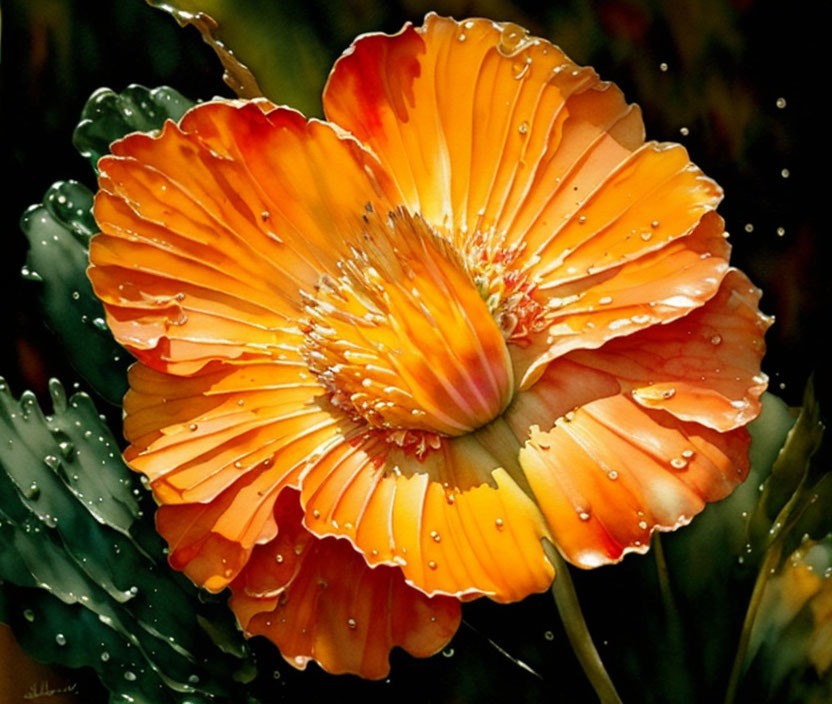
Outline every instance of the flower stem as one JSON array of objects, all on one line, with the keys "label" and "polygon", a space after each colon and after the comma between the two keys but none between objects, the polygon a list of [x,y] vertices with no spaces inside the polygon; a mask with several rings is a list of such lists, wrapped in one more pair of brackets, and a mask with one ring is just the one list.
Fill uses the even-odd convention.
[{"label": "flower stem", "polygon": [[744,620],[735,658],[733,664],[725,699],[723,704],[733,704],[735,699],[742,674],[752,630],[760,605],[766,584],[772,567],[778,563],[782,552],[782,540],[775,540],[766,551],[756,579],[746,614]]},{"label": "flower stem", "polygon": [[683,625],[674,595],[660,533],[656,532],[653,536],[652,553],[655,561],[658,584],[665,615],[665,638],[663,647],[667,650],[667,659],[662,672],[673,701],[678,703],[694,701],[695,690],[685,655],[685,645]]},{"label": "flower stem", "polygon": [[590,635],[578,601],[577,595],[567,566],[555,547],[544,538],[543,545],[547,557],[555,568],[556,574],[551,590],[569,641],[580,664],[602,704],[623,704],[603,664]]}]

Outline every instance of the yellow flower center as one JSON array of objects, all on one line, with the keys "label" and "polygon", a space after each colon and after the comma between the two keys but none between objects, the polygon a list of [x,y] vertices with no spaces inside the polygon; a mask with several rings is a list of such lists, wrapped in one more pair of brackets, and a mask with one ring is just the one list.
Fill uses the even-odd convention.
[{"label": "yellow flower center", "polygon": [[503,412],[514,394],[511,362],[504,338],[457,253],[420,218],[399,210],[384,217],[371,212],[364,216],[360,246],[353,246],[351,258],[341,262],[339,277],[322,276],[314,296],[306,296],[305,346],[304,353],[309,368],[332,394],[332,402],[353,417],[361,417],[374,428],[425,431],[447,436],[459,436],[483,426]]}]

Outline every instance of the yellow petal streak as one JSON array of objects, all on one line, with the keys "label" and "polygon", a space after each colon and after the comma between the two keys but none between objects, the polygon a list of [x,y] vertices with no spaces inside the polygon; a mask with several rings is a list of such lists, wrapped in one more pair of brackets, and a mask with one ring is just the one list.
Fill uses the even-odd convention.
[{"label": "yellow petal streak", "polygon": [[337,279],[327,275],[320,278],[315,295],[308,295],[304,353],[309,367],[332,394],[333,403],[355,418],[361,417],[375,428],[456,436],[475,430],[500,415],[512,398],[513,384],[510,358],[502,334],[453,249],[419,218],[401,210],[385,215],[370,212],[364,216],[362,244],[340,266],[341,274]]}]

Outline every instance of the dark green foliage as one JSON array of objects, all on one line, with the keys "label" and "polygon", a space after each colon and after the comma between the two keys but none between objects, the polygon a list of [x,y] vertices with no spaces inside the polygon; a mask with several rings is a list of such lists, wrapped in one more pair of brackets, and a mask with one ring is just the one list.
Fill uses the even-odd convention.
[{"label": "dark green foliage", "polygon": [[[23,647],[43,661],[71,667],[92,666],[114,697],[128,695],[138,702],[208,701],[213,697],[228,699],[238,685],[235,679],[249,679],[252,675],[247,649],[229,611],[212,600],[201,602],[194,587],[166,567],[161,542],[154,536],[138,541],[133,526],[144,518],[138,483],[121,460],[114,438],[86,394],[80,392],[67,399],[59,382],[50,382],[54,413],[46,417],[32,394],[26,393],[14,400],[4,382],[0,386],[0,469],[0,577],[6,602],[6,615]],[[205,620],[218,625],[233,646],[218,647],[199,624]]]}]

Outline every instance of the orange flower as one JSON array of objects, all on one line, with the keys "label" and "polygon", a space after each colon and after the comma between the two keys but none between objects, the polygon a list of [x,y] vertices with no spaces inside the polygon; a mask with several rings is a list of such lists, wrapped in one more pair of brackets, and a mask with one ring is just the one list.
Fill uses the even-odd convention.
[{"label": "orange flower", "polygon": [[505,603],[548,588],[555,573],[541,545],[548,538],[571,564],[588,568],[619,561],[626,552],[646,552],[651,533],[684,525],[709,502],[724,498],[747,475],[747,423],[756,416],[767,378],[759,372],[767,319],[758,312],[759,291],[728,265],[729,248],[716,207],[723,194],[678,145],[645,142],[640,112],[616,88],[517,26],[476,19],[462,22],[429,15],[420,29],[407,25],[396,35],[363,35],[336,63],[324,93],[325,123],[264,101],[216,101],[197,106],[156,135],[134,134],[112,145],[112,155],[102,159],[95,214],[102,232],[92,241],[90,277],[115,337],[137,357],[125,402],[126,460],[147,477],[158,501],[157,527],[170,545],[170,564],[213,592],[231,587],[231,605],[246,633],[266,635],[300,668],[312,657],[329,671],[382,677],[393,644],[423,656],[442,648],[459,623],[459,600],[485,595]]}]

